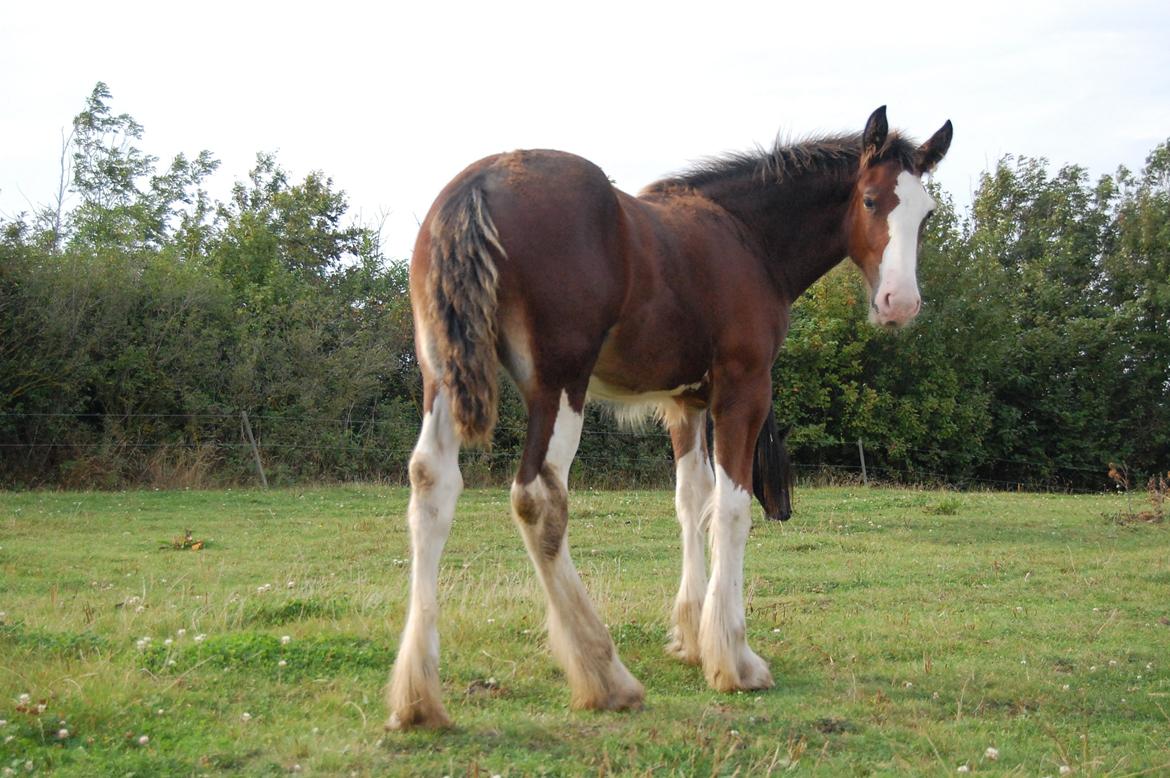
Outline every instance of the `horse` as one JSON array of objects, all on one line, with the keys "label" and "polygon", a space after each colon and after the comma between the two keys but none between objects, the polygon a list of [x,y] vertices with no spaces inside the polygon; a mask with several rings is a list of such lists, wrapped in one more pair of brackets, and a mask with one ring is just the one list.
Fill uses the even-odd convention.
[{"label": "horse", "polygon": [[[460,447],[488,444],[496,419],[500,367],[508,373],[524,399],[528,416],[525,442],[510,493],[511,512],[546,595],[548,642],[566,677],[573,709],[639,709],[645,689],[624,666],[574,567],[568,544],[568,479],[581,434],[586,398],[608,402],[620,416],[655,415],[669,431],[676,468],[676,510],[681,532],[682,574],[671,616],[669,654],[701,668],[708,686],[722,692],[772,687],[769,665],[748,646],[743,599],[743,568],[757,445],[772,405],[771,367],[787,333],[791,303],[847,255],[858,266],[868,290],[870,323],[895,329],[911,321],[922,308],[915,267],[923,223],[936,204],[920,180],[947,154],[953,131],[949,120],[921,146],[889,128],[884,105],[870,115],[861,133],[845,133],[713,158],[651,184],[635,197],[618,190],[600,168],[579,156],[545,149],[496,154],[471,164],[442,190],[421,225],[411,262],[409,285],[423,394],[423,421],[409,464],[410,606],[387,690],[388,730],[450,725],[440,697],[437,581],[440,559],[463,484],[457,460]],[[707,419],[714,425],[713,459],[708,455]],[[707,573],[703,535],[710,546],[710,578]]]}]

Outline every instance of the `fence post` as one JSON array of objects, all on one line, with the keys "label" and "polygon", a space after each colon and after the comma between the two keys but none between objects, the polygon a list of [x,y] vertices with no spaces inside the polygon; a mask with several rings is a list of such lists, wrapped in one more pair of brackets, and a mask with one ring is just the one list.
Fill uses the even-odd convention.
[{"label": "fence post", "polygon": [[263,488],[267,489],[268,485],[258,449],[247,414],[245,410],[241,410],[241,417],[244,430],[252,451],[261,483]]},{"label": "fence post", "polygon": [[866,465],[862,439],[858,437],[857,444],[859,455],[863,485],[868,485]]}]

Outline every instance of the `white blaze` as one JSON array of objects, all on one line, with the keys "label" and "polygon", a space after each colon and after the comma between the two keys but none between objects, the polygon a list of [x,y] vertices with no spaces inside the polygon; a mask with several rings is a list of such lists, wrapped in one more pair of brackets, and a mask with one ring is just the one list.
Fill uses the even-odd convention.
[{"label": "white blaze", "polygon": [[899,202],[888,216],[888,229],[889,239],[879,266],[879,279],[874,298],[875,311],[871,309],[871,320],[881,324],[892,323],[902,324],[910,320],[919,311],[920,299],[916,276],[918,236],[922,221],[937,205],[923,186],[920,177],[908,171],[902,171],[896,180],[895,193]]}]

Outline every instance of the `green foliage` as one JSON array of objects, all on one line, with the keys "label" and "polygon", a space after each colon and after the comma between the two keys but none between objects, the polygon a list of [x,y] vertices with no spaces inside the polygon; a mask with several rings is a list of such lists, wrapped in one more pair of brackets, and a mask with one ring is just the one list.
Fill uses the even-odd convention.
[{"label": "green foliage", "polygon": [[239,433],[239,411],[248,411],[266,449],[273,479],[397,477],[413,441],[418,393],[405,265],[384,258],[374,230],[345,223],[346,197],[320,172],[294,182],[271,155],[261,155],[247,182],[236,184],[230,203],[212,205],[200,185],[217,165],[206,151],[191,159],[179,154],[165,170],[137,146],[144,129],[127,114],[114,115],[107,87],[99,83],[74,123],[71,190],[80,203],[60,221],[60,235],[46,230],[49,217],[5,222],[0,247],[0,409],[0,478],[9,483],[114,486],[135,481],[188,486],[247,477],[252,462]]},{"label": "green foliage", "polygon": [[[419,421],[420,386],[414,350],[406,263],[383,256],[376,231],[348,220],[346,196],[319,170],[296,180],[266,153],[224,202],[211,202],[203,185],[218,164],[208,151],[174,157],[167,166],[141,148],[144,128],[128,114],[114,112],[109,88],[99,82],[72,124],[61,185],[72,203],[0,223],[0,484],[114,487],[132,482],[187,487],[252,479],[252,457],[239,431],[241,410],[249,414],[271,482],[309,479],[403,479]],[[1140,175],[1123,169],[1093,184],[1077,165],[1053,171],[1044,159],[1006,157],[983,177],[970,211],[960,216],[947,193],[934,189],[939,208],[925,229],[919,272],[925,310],[910,329],[892,336],[867,324],[865,290],[848,262],[814,285],[793,307],[788,341],[773,370],[777,419],[792,427],[790,442],[798,468],[857,468],[856,440],[864,441],[871,476],[902,481],[1102,487],[1109,462],[1125,464],[1136,474],[1167,470],[1170,458],[1170,142],[1153,149]],[[658,429],[641,435],[618,429],[605,410],[591,406],[573,477],[592,485],[668,484],[673,474],[668,440]],[[524,441],[525,409],[515,388],[505,381],[493,448],[463,455],[469,484],[508,480]]]},{"label": "green foliage", "polygon": [[[70,215],[68,227],[70,244],[96,251],[125,250],[139,247],[186,249],[188,256],[200,248],[210,205],[199,185],[219,166],[207,150],[190,159],[182,154],[177,154],[167,169],[156,171],[157,158],[142,151],[134,143],[142,139],[143,127],[128,114],[113,115],[109,106],[111,94],[105,84],[99,82],[73,123],[72,190],[80,199],[80,204]],[[54,245],[63,237],[54,235]]]},{"label": "green foliage", "polygon": [[919,274],[925,300],[923,313],[910,329],[894,338],[865,326],[861,301],[864,294],[856,274],[838,268],[794,305],[790,338],[774,370],[778,418],[793,425],[792,441],[797,463],[841,465],[856,463],[854,441],[863,439],[878,473],[963,484],[971,481],[1102,487],[1108,462],[1124,461],[1146,473],[1165,468],[1170,456],[1170,261],[1170,199],[1166,170],[1170,156],[1164,143],[1152,154],[1140,181],[1123,170],[1091,186],[1083,169],[1071,165],[1050,176],[1046,160],[1007,157],[982,179],[968,220],[959,219],[945,193],[934,192],[941,205],[926,230]]}]

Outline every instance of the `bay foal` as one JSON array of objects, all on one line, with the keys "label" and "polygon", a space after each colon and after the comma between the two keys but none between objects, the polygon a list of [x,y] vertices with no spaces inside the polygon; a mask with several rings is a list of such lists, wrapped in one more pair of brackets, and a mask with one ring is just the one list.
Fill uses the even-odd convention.
[{"label": "bay foal", "polygon": [[[519,151],[488,157],[468,167],[441,192],[422,224],[409,271],[417,350],[424,383],[424,420],[410,466],[412,490],[408,514],[412,551],[410,607],[388,691],[389,729],[449,724],[440,696],[437,581],[439,561],[463,483],[457,463],[460,446],[487,443],[496,420],[498,370],[501,364],[515,382],[528,408],[528,435],[511,492],[512,513],[547,596],[549,644],[567,676],[574,708],[623,709],[641,705],[644,687],[627,671],[577,575],[567,543],[569,470],[578,446],[587,396],[659,416],[670,432],[677,472],[676,502],[682,542],[682,570],[668,650],[684,661],[701,665],[709,686],[720,691],[760,689],[773,685],[768,665],[746,644],[742,562],[750,524],[753,450],[771,403],[770,369],[787,332],[790,303],[847,255],[859,266],[869,290],[871,322],[900,327],[921,309],[915,264],[922,222],[935,205],[920,179],[945,156],[953,132],[949,121],[922,146],[888,130],[884,106],[872,114],[861,134],[833,136],[710,161],[630,196],[614,188],[601,169],[579,157],[555,151]],[[706,414],[714,420],[714,463],[707,457]],[[712,552],[708,579],[704,534]]]}]

